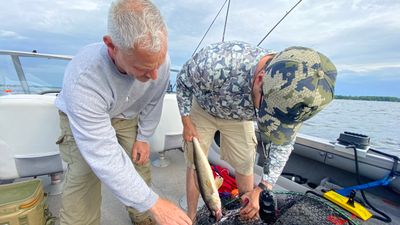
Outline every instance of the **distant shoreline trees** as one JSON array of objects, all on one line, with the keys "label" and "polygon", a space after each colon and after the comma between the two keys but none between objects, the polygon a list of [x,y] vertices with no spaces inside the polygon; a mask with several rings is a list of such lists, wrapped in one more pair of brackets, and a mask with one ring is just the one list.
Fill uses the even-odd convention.
[{"label": "distant shoreline trees", "polygon": [[351,96],[335,95],[335,99],[353,100],[357,100],[372,101],[381,101],[396,102],[400,102],[400,98],[396,97],[380,96]]}]

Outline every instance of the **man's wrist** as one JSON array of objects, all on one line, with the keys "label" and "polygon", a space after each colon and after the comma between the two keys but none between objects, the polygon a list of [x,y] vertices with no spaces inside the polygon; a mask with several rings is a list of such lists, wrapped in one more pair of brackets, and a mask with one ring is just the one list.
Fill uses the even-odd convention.
[{"label": "man's wrist", "polygon": [[138,132],[135,142],[138,141],[142,142],[149,143],[149,138],[144,136],[140,133]]},{"label": "man's wrist", "polygon": [[272,185],[268,183],[261,181],[258,185],[258,187],[264,191],[268,191],[272,190]]},{"label": "man's wrist", "polygon": [[139,142],[147,144],[149,144],[149,141],[147,140],[137,140],[134,142]]},{"label": "man's wrist", "polygon": [[191,119],[189,115],[185,116],[181,116],[181,120],[184,126],[192,125],[191,124]]},{"label": "man's wrist", "polygon": [[267,191],[268,189],[266,185],[262,182],[261,181],[258,185],[258,187],[262,189],[263,191]]}]

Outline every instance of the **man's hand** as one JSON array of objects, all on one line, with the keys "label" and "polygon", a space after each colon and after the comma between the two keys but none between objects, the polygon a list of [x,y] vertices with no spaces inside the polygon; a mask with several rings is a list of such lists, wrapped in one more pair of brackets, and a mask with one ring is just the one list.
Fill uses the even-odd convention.
[{"label": "man's hand", "polygon": [[188,216],[180,209],[172,203],[166,200],[159,198],[154,206],[149,210],[153,215],[157,223],[157,224],[164,225],[190,225],[193,223],[192,222]]},{"label": "man's hand", "polygon": [[242,202],[246,203],[242,209],[240,211],[240,216],[245,219],[252,219],[258,216],[259,210],[260,209],[259,202],[259,198],[260,194],[262,191],[262,189],[258,187],[256,187],[251,191],[246,193],[241,197],[242,201]]},{"label": "man's hand", "polygon": [[132,160],[136,163],[140,165],[142,165],[148,161],[149,160],[150,152],[150,147],[149,143],[140,141],[136,141],[133,146],[132,151]]},{"label": "man's hand", "polygon": [[198,137],[197,131],[191,119],[189,116],[184,116],[182,117],[183,131],[183,137],[185,141],[192,141],[193,137],[199,138]]}]

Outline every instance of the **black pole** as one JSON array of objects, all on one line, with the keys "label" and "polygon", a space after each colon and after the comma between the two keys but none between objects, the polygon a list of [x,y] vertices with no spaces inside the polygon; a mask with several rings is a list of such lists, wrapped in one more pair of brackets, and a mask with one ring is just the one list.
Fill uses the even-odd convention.
[{"label": "black pole", "polygon": [[196,52],[204,39],[212,26],[220,13],[228,0],[226,0],[220,9],[210,25],[205,33],[197,46],[192,55],[193,56]]},{"label": "black pole", "polygon": [[274,26],[264,37],[258,44],[257,46],[260,46],[262,42],[267,38],[265,37],[268,37],[271,32],[279,25],[282,20],[283,22],[283,20],[298,4],[303,0],[300,0],[287,12],[286,13]]},{"label": "black pole", "polygon": [[226,14],[224,27],[222,39],[222,42],[224,42],[225,33],[227,24],[229,11],[230,6],[230,2],[232,1],[229,0],[228,3]]}]

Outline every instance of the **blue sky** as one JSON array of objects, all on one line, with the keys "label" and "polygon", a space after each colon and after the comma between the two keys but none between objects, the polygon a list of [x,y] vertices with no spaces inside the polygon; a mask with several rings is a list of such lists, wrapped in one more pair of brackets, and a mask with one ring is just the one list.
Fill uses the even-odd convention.
[{"label": "blue sky", "polygon": [[[278,51],[290,46],[297,45],[311,47],[325,54],[335,63],[339,72],[336,88],[336,95],[371,95],[400,97],[400,0],[304,0],[297,8],[277,27],[261,46],[267,49]],[[27,51],[37,50],[42,53],[62,54],[73,55],[84,45],[102,40],[102,36],[106,33],[106,19],[110,0],[8,0],[6,6],[0,8],[0,49]],[[155,4],[159,7],[167,23],[169,31],[169,49],[174,68],[179,68],[191,55],[210,23],[225,0],[154,0]],[[231,0],[230,11],[225,40],[242,40],[256,45],[279,19],[295,4],[298,0],[253,0],[249,1]],[[225,15],[222,13],[202,45],[221,40]]]}]

